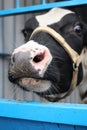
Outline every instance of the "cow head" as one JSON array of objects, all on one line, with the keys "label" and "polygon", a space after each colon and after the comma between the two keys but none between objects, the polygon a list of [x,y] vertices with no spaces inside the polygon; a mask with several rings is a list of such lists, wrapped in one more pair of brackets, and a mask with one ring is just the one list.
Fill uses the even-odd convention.
[{"label": "cow head", "polygon": [[[64,97],[70,89],[71,81],[72,83],[73,71],[73,64],[72,60],[69,55],[63,47],[59,44],[57,40],[46,32],[42,31],[40,31],[32,36],[30,40],[29,39],[30,36],[34,29],[35,29],[39,26],[48,26],[52,29],[54,30],[63,37],[70,47],[80,55],[83,49],[86,45],[87,26],[82,20],[79,16],[77,16],[75,12],[65,9],[57,8],[53,8],[55,9],[51,9],[48,13],[34,17],[33,17],[26,22],[25,27],[23,30],[23,33],[25,37],[26,44],[23,45],[19,47],[14,50],[11,57],[11,61],[8,74],[9,76],[9,80],[14,83],[19,85],[22,88],[28,91],[32,91],[45,98],[49,100],[50,101],[56,101]],[[83,77],[82,63],[81,65],[81,62],[78,68],[77,82],[77,86],[81,81]]]}]

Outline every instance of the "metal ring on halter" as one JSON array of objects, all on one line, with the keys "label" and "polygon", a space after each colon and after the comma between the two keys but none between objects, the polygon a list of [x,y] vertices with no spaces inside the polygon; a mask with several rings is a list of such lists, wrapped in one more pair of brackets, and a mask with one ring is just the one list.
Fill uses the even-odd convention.
[{"label": "metal ring on halter", "polygon": [[73,64],[73,69],[74,71],[78,71],[78,67],[74,62]]}]

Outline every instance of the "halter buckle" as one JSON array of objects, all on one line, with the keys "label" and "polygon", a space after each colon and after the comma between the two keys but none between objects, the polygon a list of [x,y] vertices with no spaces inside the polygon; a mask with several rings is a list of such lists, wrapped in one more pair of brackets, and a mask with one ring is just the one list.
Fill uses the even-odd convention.
[{"label": "halter buckle", "polygon": [[78,65],[75,63],[73,63],[73,69],[74,71],[78,71]]}]

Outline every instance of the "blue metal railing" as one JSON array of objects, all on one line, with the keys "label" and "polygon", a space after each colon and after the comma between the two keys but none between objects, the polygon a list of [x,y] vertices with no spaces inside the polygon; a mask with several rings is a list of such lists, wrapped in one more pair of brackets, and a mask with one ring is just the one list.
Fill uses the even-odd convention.
[{"label": "blue metal railing", "polygon": [[46,0],[42,0],[41,4],[36,5],[32,5],[24,7],[21,7],[20,4],[20,0],[15,0],[16,5],[15,8],[3,10],[0,10],[0,16],[10,15],[20,13],[24,13],[33,11],[37,11],[51,8],[57,7],[72,6],[84,4],[87,4],[87,0],[67,0],[59,2],[57,2],[47,3]]},{"label": "blue metal railing", "polygon": [[32,102],[27,103],[25,102],[14,102],[10,101],[10,102],[2,100],[0,100],[0,126],[1,130],[19,130],[17,129],[24,130],[60,130],[87,130],[87,120],[86,122],[87,116],[86,117],[87,110],[85,105],[73,104],[61,104],[57,103],[51,104],[52,103],[46,104],[44,104]]}]

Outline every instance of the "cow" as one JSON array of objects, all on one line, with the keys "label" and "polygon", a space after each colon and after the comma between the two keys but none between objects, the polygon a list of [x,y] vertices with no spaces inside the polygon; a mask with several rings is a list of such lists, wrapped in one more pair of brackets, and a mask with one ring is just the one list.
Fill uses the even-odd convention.
[{"label": "cow", "polygon": [[[26,44],[24,44],[14,50],[11,56],[11,58],[8,73],[8,77],[11,82],[18,85],[18,86],[27,91],[32,91],[38,95],[48,100],[48,101],[55,102],[69,95],[77,86],[81,86],[82,81],[84,81],[83,85],[86,80],[85,81],[83,80],[86,76],[85,72],[86,72],[87,65],[86,58],[87,52],[86,54],[87,40],[87,24],[86,13],[82,10],[86,10],[87,8],[86,6],[82,6],[82,8],[78,7],[64,8],[54,8],[43,14],[31,17],[31,18],[26,21],[24,29],[22,31],[24,35]],[[87,90],[86,93],[81,92],[81,97],[83,101],[84,99],[87,95]]]}]

